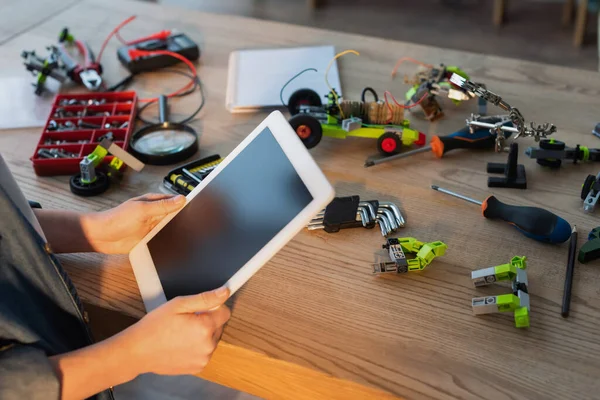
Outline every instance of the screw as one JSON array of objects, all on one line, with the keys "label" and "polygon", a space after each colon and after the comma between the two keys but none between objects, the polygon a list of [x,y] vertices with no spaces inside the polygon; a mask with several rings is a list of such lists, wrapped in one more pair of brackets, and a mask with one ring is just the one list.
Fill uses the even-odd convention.
[{"label": "screw", "polygon": [[64,109],[62,108],[57,108],[53,116],[55,118],[63,118],[64,116]]},{"label": "screw", "polygon": [[129,125],[128,121],[125,122],[119,126],[117,127],[120,129],[124,129],[128,127]]},{"label": "screw", "polygon": [[47,129],[49,131],[56,131],[58,129],[58,125],[56,121],[54,120],[50,120],[48,124]]},{"label": "screw", "polygon": [[59,103],[59,105],[64,106],[68,105],[69,101],[68,99],[61,99]]},{"label": "screw", "polygon": [[69,101],[68,99],[67,105],[72,106],[72,105],[76,105],[78,104],[78,100],[76,99],[70,99]]},{"label": "screw", "polygon": [[90,129],[101,129],[102,127],[101,125],[95,124],[88,122],[86,122],[80,119],[77,124],[78,128],[79,127]]}]

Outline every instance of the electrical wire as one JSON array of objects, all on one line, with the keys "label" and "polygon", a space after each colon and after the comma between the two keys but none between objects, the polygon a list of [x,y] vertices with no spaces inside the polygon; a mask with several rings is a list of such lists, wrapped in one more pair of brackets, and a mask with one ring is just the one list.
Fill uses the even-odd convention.
[{"label": "electrical wire", "polygon": [[101,47],[97,57],[96,61],[99,65],[103,53],[109,41],[112,37],[114,35],[123,27],[132,21],[137,17],[135,16],[131,16],[122,22],[114,28],[106,38]]},{"label": "electrical wire", "polygon": [[[178,98],[186,96],[194,92],[198,87],[201,98],[201,102],[197,109],[189,116],[180,121],[175,123],[181,124],[185,124],[189,122],[196,117],[196,116],[203,108],[205,104],[205,97],[202,83],[199,77],[193,76],[187,72],[179,70],[173,69],[165,69],[160,72],[175,73],[190,78],[194,83],[193,87],[183,92],[177,94],[171,97],[178,97]],[[137,117],[140,121],[146,124],[152,125],[158,123],[158,121],[153,121],[147,120],[142,117],[142,113],[150,106],[157,103],[157,101],[152,101],[145,104],[138,108]]]},{"label": "electrical wire", "polygon": [[421,103],[425,98],[429,96],[429,93],[427,92],[416,102],[413,104],[409,106],[403,105],[398,102],[393,95],[389,91],[385,91],[384,94],[385,103],[386,103],[390,116],[387,123],[389,123],[391,120],[393,116],[393,111],[387,96],[389,95],[395,104],[399,107],[405,109],[410,109],[415,107]]},{"label": "electrical wire", "polygon": [[318,72],[317,69],[313,68],[306,68],[298,73],[286,82],[283,86],[280,91],[280,98],[282,105],[287,107],[283,99],[283,92],[286,87],[290,83],[295,79],[304,73],[308,71],[311,71]]},{"label": "electrical wire", "polygon": [[354,50],[346,50],[336,54],[332,60],[329,63],[325,73],[325,81],[329,89],[333,94],[336,104],[337,105],[340,112],[340,116],[341,116],[343,120],[345,117],[339,103],[339,98],[337,94],[333,89],[330,84],[328,80],[328,73],[336,59],[346,54],[352,53],[358,56],[360,55],[360,53]]},{"label": "electrical wire", "polygon": [[406,61],[409,61],[415,64],[423,66],[427,68],[431,68],[434,66],[433,65],[425,63],[422,62],[417,60],[410,57],[403,57],[398,60],[393,69],[391,74],[392,78],[394,78],[400,65]]},{"label": "electrical wire", "polygon": [[[194,65],[188,59],[181,55],[177,53],[172,52],[163,50],[149,51],[135,50],[135,54],[139,56],[164,55],[170,56],[178,59],[183,62],[189,67],[192,72],[194,77],[198,77],[197,71]],[[195,83],[193,78],[189,83],[180,89],[166,96],[169,98],[173,97],[191,88]],[[153,98],[146,98],[138,99],[139,102],[151,102],[158,101],[158,96]],[[134,50],[130,50],[131,55]]]}]

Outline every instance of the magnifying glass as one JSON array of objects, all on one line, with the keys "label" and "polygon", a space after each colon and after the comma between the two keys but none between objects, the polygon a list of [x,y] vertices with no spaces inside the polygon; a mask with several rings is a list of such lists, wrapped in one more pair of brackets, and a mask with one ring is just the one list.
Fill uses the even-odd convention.
[{"label": "magnifying glass", "polygon": [[141,161],[146,164],[155,165],[167,165],[180,162],[194,155],[198,149],[197,135],[194,129],[187,125],[169,121],[167,98],[164,94],[158,97],[159,107],[159,123],[146,126],[134,133],[130,143],[130,151]]}]

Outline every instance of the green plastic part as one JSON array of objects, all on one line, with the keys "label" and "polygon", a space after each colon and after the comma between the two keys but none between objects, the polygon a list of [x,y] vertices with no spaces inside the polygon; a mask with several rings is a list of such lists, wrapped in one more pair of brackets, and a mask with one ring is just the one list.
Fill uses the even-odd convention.
[{"label": "green plastic part", "polygon": [[91,159],[93,163],[94,167],[97,167],[103,160],[107,155],[108,154],[108,150],[103,147],[99,145],[94,149],[95,150],[86,157],[90,159]]},{"label": "green plastic part", "polygon": [[578,258],[579,262],[584,264],[597,259],[600,258],[600,238],[596,238],[586,242],[579,250]]},{"label": "green plastic part", "polygon": [[585,162],[587,162],[589,159],[590,151],[589,153],[589,148],[584,146],[580,146],[580,149],[583,153],[582,161]]},{"label": "green plastic part", "polygon": [[411,237],[399,238],[397,239],[404,253],[416,253],[416,254],[414,259],[407,259],[408,271],[422,270],[432,262],[434,258],[439,257],[444,255],[447,248],[447,245],[440,241],[425,243],[421,242],[416,239]]},{"label": "green plastic part", "polygon": [[410,100],[416,94],[417,88],[418,90],[419,85],[415,85],[406,92],[405,96],[406,100]]},{"label": "green plastic part", "polygon": [[470,79],[467,73],[460,69],[459,67],[455,66],[446,66],[446,71],[450,73],[455,73],[460,76],[467,80],[471,80]]},{"label": "green plastic part", "polygon": [[514,311],[515,326],[518,328],[526,328],[530,326],[529,311],[526,307],[520,307]]},{"label": "green plastic part", "polygon": [[496,296],[497,302],[498,311],[503,312],[513,311],[520,308],[520,301],[519,297],[513,294],[504,294]]},{"label": "green plastic part", "polygon": [[524,256],[522,257],[516,256],[511,259],[510,263],[499,265],[494,267],[495,276],[497,281],[510,281],[514,280],[517,275],[517,268],[522,269],[526,269],[526,257]]}]

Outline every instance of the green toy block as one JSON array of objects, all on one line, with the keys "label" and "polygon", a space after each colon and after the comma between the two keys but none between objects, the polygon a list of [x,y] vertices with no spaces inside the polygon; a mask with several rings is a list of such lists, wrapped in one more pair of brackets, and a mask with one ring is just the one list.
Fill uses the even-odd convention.
[{"label": "green toy block", "polygon": [[514,312],[515,326],[518,328],[526,328],[530,326],[529,314],[529,310],[525,307],[517,308]]}]

